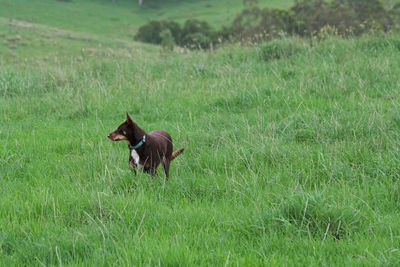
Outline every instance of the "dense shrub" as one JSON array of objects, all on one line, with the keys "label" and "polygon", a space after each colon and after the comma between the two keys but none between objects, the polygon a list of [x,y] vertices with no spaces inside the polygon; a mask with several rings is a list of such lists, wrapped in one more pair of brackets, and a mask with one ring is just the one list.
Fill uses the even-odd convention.
[{"label": "dense shrub", "polygon": [[[385,19],[390,19],[387,17],[388,13],[385,9],[381,0],[335,0],[333,3],[334,7],[340,7],[352,10],[354,13],[355,17],[358,21],[362,23],[364,22],[375,21],[382,25],[385,23]],[[389,21],[386,22],[389,23]]]},{"label": "dense shrub", "polygon": [[167,38],[167,36],[162,37],[162,33],[168,31],[170,32],[173,38],[173,42],[181,46],[197,49],[198,48],[209,48],[212,43],[216,41],[217,33],[215,29],[206,22],[192,19],[194,20],[187,20],[185,23],[183,28],[178,24],[174,22],[168,21],[151,21],[147,24],[140,27],[135,37],[135,41],[136,40],[149,43],[158,44],[162,43],[163,39]]},{"label": "dense shrub", "polygon": [[354,34],[360,34],[365,31],[371,29],[389,30],[392,24],[392,20],[389,12],[385,10],[381,1],[377,0],[335,0],[332,2],[328,2],[321,0],[297,0],[291,10],[295,14],[295,18],[300,26],[302,24],[303,31],[298,32],[302,35],[311,35],[317,33],[323,28],[328,25],[337,29],[338,33],[343,34],[351,33]]},{"label": "dense shrub", "polygon": [[396,28],[394,29],[396,30],[400,30],[400,26],[399,28],[400,22],[400,3],[398,3],[392,7],[389,11],[390,19],[391,17],[392,24],[390,29]]},{"label": "dense shrub", "polygon": [[257,41],[274,38],[283,34],[306,36],[320,36],[332,33],[343,35],[353,34],[358,35],[370,30],[388,31],[394,28],[398,28],[400,12],[400,3],[387,11],[380,0],[295,0],[294,5],[289,9],[267,8],[262,9],[252,4],[237,15],[230,26],[225,26],[218,32],[206,22],[193,19],[186,21],[182,29],[176,22],[162,21],[152,21],[141,27],[134,39],[155,44],[160,44],[162,39],[160,33],[166,29],[170,31],[176,44],[193,49],[207,49],[217,42],[229,40],[244,41]]},{"label": "dense shrub", "polygon": [[182,40],[181,45],[191,48],[204,48],[202,49],[208,48],[215,42],[217,34],[216,30],[206,22],[194,19],[192,20],[187,20],[184,25],[182,33]]},{"label": "dense shrub", "polygon": [[177,23],[172,21],[150,21],[149,23],[144,25],[139,28],[138,32],[135,36],[135,40],[144,42],[149,43],[157,44],[161,44],[162,40],[160,33],[165,30],[169,30],[175,41],[177,44],[181,40],[181,36],[182,32],[181,26]]},{"label": "dense shrub", "polygon": [[290,9],[295,15],[295,17],[302,29],[299,32],[300,35],[307,34],[311,34],[321,29],[324,25],[328,24],[329,16],[329,5],[325,1],[321,0],[306,0],[300,1],[296,0],[294,6]]},{"label": "dense shrub", "polygon": [[223,41],[232,40],[233,38],[234,37],[230,26],[223,26],[221,30],[217,32],[217,41]]},{"label": "dense shrub", "polygon": [[290,33],[292,34],[297,32],[299,26],[296,21],[292,12],[288,10],[273,8],[267,8],[261,9],[257,6],[252,8],[243,10],[234,20],[231,27],[231,35],[241,40],[254,40],[274,37],[283,32]]},{"label": "dense shrub", "polygon": [[230,30],[232,35],[236,38],[244,40],[245,39],[249,39],[254,37],[259,34],[259,24],[261,20],[261,11],[259,7],[255,7],[253,8],[245,9],[238,15],[236,17],[233,22]]},{"label": "dense shrub", "polygon": [[209,48],[212,44],[213,43],[212,39],[208,36],[203,34],[204,33],[196,32],[198,33],[189,34],[184,37],[183,42],[184,46],[193,49],[205,49]]},{"label": "dense shrub", "polygon": [[269,9],[271,8],[264,8],[262,11],[262,20],[260,26],[264,28],[269,28],[272,32],[276,32],[283,31],[292,34],[298,32],[299,26],[295,19],[293,12],[283,9],[275,8]]},{"label": "dense shrub", "polygon": [[303,36],[308,36],[316,34],[322,29],[331,28],[341,35],[352,34],[359,34],[372,29],[376,30],[387,31],[393,28],[398,19],[400,8],[396,6],[390,10],[386,10],[380,0],[335,0],[331,1],[319,0],[296,0],[294,5],[289,10],[273,8],[267,8],[261,9],[258,7],[247,8],[237,15],[230,28],[225,28],[222,35],[225,40],[229,36],[233,36],[237,39],[242,40],[255,40],[266,39],[275,37],[281,33],[296,34]]}]

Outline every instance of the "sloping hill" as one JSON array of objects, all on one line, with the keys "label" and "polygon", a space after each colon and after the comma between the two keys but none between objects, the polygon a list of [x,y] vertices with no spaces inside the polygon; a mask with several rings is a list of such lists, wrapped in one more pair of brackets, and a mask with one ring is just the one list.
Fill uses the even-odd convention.
[{"label": "sloping hill", "polygon": [[[42,24],[29,23],[25,21],[13,20],[0,18],[0,62],[5,60],[18,62],[22,60],[36,60],[55,57],[62,58],[81,58],[85,56],[117,56],[130,58],[135,53],[139,50],[144,53],[147,51],[153,53],[159,49],[154,46],[144,44],[127,39],[112,38],[107,35],[83,32],[76,32]],[[19,57],[19,59],[14,58]]]},{"label": "sloping hill", "polygon": [[[203,19],[208,21],[216,26],[226,25],[230,23],[234,16],[243,8],[242,0],[228,0],[214,1],[210,0],[202,1],[197,0],[181,1],[145,1],[142,7],[138,6],[137,1],[127,0],[119,0],[114,3],[110,0],[75,0],[68,2],[61,2],[54,0],[43,0],[39,1],[21,0],[0,0],[0,17],[20,20],[39,24],[43,24],[77,32],[85,32],[103,34],[113,37],[123,38],[131,38],[139,26],[153,19],[169,19],[181,22],[193,18]],[[258,2],[262,5],[267,5],[281,7],[287,7],[294,1],[290,0],[278,1],[280,0],[264,0]]]}]

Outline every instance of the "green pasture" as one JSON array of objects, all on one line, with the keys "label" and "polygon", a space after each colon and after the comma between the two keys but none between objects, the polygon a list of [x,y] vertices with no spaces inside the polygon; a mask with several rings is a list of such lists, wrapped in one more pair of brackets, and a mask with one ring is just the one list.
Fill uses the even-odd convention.
[{"label": "green pasture", "polygon": [[[194,18],[209,21],[213,26],[219,27],[230,24],[235,16],[243,9],[242,0],[220,0],[216,1],[210,0],[201,1],[195,0],[175,0],[171,1],[153,0],[144,0],[142,6],[138,5],[137,1],[131,0],[116,0],[113,4],[112,0],[72,0],[69,2],[59,2],[55,0],[34,0],[30,1],[24,0],[0,0],[0,17],[40,24],[48,25],[78,32],[102,34],[112,37],[122,39],[131,39],[139,27],[151,20],[163,19],[176,21],[183,23],[188,19]],[[290,6],[293,2],[292,0],[259,0],[260,6],[266,6],[286,8]]]},{"label": "green pasture", "polygon": [[[310,39],[284,38],[267,43],[245,46],[227,45],[212,52],[177,49],[171,53],[162,53],[158,47],[137,43],[126,37],[150,15],[164,10],[146,9],[125,28],[112,29],[130,20],[128,14],[140,9],[127,1],[82,1],[82,13],[61,16],[61,4],[75,10],[81,2],[60,3],[55,1],[0,1],[0,84],[0,266],[60,265],[65,266],[154,266],[273,266],[282,265],[397,266],[400,262],[399,180],[400,176],[400,90],[400,36],[371,34],[358,38],[325,37]],[[125,119],[125,110],[146,131],[162,128],[171,134],[175,149],[184,146],[187,150],[172,162],[169,182],[165,182],[163,172],[154,178],[141,172],[135,177],[128,167],[128,149],[125,143],[112,142],[105,137]],[[95,23],[105,17],[120,17],[108,25]],[[183,6],[205,5],[212,1],[192,1]],[[165,14],[174,12],[172,3],[166,6]],[[218,25],[218,18],[210,13],[210,20]],[[112,7],[110,12],[100,12],[103,6]],[[240,0],[231,10],[240,10]],[[86,20],[89,11],[95,14]]]}]

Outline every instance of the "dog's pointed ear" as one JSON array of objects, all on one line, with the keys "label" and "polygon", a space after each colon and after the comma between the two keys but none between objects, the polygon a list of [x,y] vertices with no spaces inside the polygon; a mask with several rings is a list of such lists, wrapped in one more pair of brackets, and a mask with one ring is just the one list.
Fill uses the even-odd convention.
[{"label": "dog's pointed ear", "polygon": [[126,110],[126,121],[130,123],[133,123],[133,121],[128,112]]}]

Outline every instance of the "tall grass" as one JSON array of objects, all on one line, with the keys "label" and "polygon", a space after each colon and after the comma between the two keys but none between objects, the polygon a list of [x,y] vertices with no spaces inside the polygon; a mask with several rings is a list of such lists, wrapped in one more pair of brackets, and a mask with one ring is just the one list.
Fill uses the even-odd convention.
[{"label": "tall grass", "polygon": [[[130,58],[112,55],[79,58],[80,54],[44,60],[18,60],[0,67],[0,263],[16,265],[330,265],[399,265],[399,130],[400,126],[398,74],[400,70],[399,37],[366,36],[360,39],[331,38],[313,43],[297,39],[286,39],[250,47],[227,47],[212,53],[194,52],[163,55],[149,54],[136,50]],[[171,178],[166,184],[161,173],[156,179],[140,172],[135,178],[128,168],[128,151],[126,144],[110,142],[105,136],[124,119],[127,110],[144,130],[165,129],[172,135],[175,147],[186,146],[186,151],[171,164]]]}]

